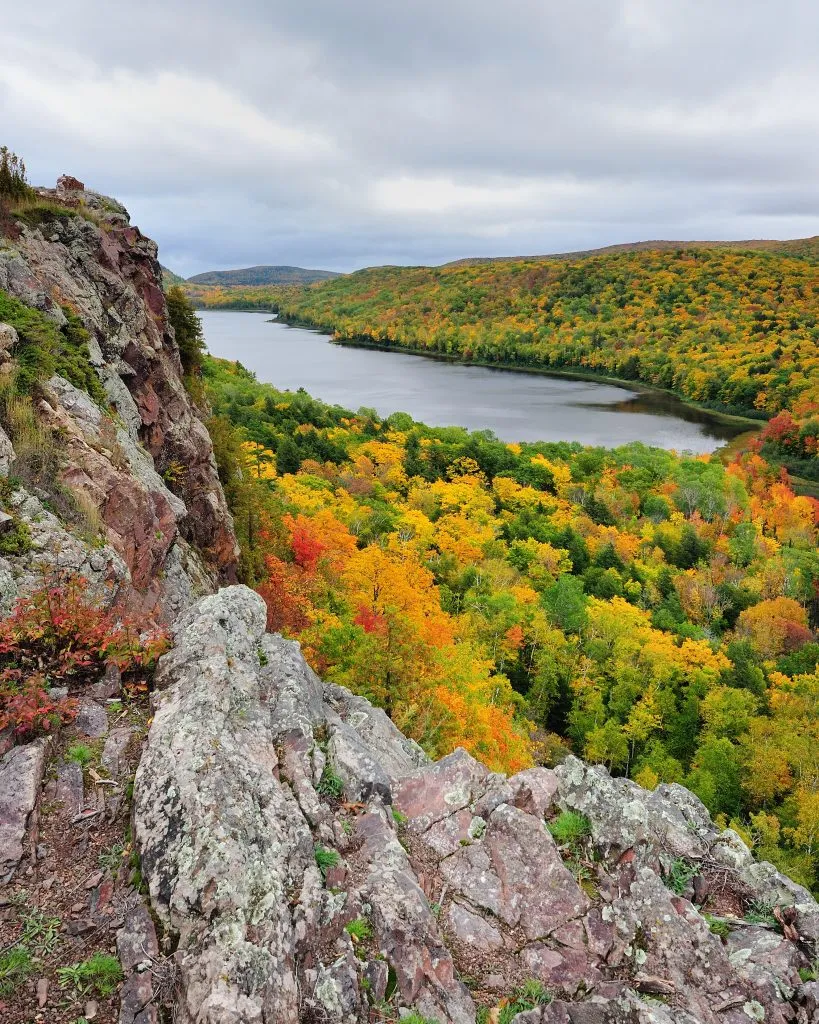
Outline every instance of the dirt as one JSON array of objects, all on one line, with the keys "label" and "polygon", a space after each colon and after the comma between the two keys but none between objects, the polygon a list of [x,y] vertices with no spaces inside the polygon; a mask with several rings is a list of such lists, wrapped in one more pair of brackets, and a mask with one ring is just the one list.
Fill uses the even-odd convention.
[{"label": "dirt", "polygon": [[[107,776],[98,763],[104,741],[79,736],[74,726],[64,727],[52,743],[41,800],[28,834],[28,864],[25,859],[13,881],[0,891],[0,951],[27,948],[32,957],[32,969],[27,979],[18,983],[12,992],[0,996],[0,1018],[4,1024],[77,1024],[84,1019],[95,1024],[115,1024],[119,1014],[119,987],[107,995],[91,987],[83,992],[58,972],[100,953],[116,957],[116,933],[128,911],[143,900],[137,889],[139,875],[130,865],[130,790],[149,713],[145,695],[109,707],[109,727],[129,725],[136,729],[125,752],[116,784],[97,784],[94,779]],[[57,799],[57,767],[66,762],[68,748],[79,741],[92,749],[93,758],[84,768],[84,805],[88,815],[78,820],[73,808]],[[37,935],[30,935],[38,919],[42,922]]]}]

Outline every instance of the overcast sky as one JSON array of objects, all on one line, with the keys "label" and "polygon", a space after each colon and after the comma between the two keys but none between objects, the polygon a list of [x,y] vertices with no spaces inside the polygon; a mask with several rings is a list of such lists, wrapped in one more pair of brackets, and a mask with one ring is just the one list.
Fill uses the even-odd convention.
[{"label": "overcast sky", "polygon": [[378,263],[438,263],[463,256],[546,253],[648,238],[793,237],[819,233],[819,4],[812,0],[378,0],[151,0],[122,4],[99,0],[4,4],[0,75],[0,140],[26,157],[32,181],[49,185],[64,171],[125,202],[135,223],[159,241],[161,261],[187,276],[208,269],[275,263],[347,270]]}]

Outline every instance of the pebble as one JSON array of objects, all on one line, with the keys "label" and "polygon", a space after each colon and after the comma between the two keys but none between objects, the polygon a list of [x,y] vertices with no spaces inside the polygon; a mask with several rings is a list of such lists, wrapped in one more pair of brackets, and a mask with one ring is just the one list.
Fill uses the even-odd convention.
[{"label": "pebble", "polygon": [[47,978],[40,978],[37,982],[36,987],[36,991],[38,1007],[42,1008],[46,1004],[48,993],[49,982]]},{"label": "pebble", "polygon": [[92,1020],[97,1016],[98,1008],[98,1003],[94,1000],[89,1000],[85,1005],[84,1015],[87,1020]]},{"label": "pebble", "polygon": [[104,876],[104,871],[98,870],[89,877],[85,884],[85,889],[93,889],[101,882]]}]

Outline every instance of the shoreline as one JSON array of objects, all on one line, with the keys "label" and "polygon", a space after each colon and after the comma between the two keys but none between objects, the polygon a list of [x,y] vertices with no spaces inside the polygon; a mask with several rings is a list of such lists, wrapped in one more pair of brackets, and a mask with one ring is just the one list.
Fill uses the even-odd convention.
[{"label": "shoreline", "polygon": [[291,327],[309,330],[327,336],[329,343],[343,347],[366,349],[410,355],[456,365],[475,367],[509,373],[517,373],[606,384],[618,387],[637,395],[661,395],[672,399],[682,407],[709,418],[713,423],[736,429],[736,434],[714,450],[712,454],[717,456],[736,445],[737,440],[742,438],[745,443],[762,430],[765,420],[719,411],[685,398],[671,390],[633,380],[628,380],[582,368],[568,369],[546,368],[464,359],[451,354],[413,349],[398,345],[362,339],[350,340],[335,339],[327,328],[309,321],[282,316],[273,309],[262,309],[258,307],[211,306],[200,308],[196,312],[230,312],[272,315],[272,321]]}]

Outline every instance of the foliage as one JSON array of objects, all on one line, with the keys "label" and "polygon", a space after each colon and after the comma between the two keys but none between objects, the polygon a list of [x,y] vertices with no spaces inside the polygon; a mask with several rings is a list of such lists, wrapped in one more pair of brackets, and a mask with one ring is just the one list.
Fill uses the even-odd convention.
[{"label": "foliage", "polygon": [[547,1005],[551,1002],[553,997],[543,983],[535,979],[531,979],[524,983],[515,990],[513,998],[502,1004],[497,1020],[499,1024],[509,1024],[517,1014],[536,1009],[540,1006]]},{"label": "foliage", "polygon": [[334,331],[339,341],[365,341],[474,362],[548,369],[576,368],[668,388],[689,399],[733,411],[773,414],[787,408],[800,415],[819,402],[819,345],[816,249],[788,252],[691,248],[603,253],[580,258],[485,261],[437,267],[383,267],[366,270],[311,287],[267,293],[282,315]]},{"label": "foliage", "polygon": [[314,849],[314,857],[323,879],[325,879],[329,869],[337,866],[340,862],[340,857],[337,851],[324,847],[320,845],[316,845]]},{"label": "foliage", "polygon": [[201,322],[185,293],[179,285],[174,285],[167,290],[166,299],[169,321],[174,330],[176,342],[179,350],[184,375],[198,374],[201,369],[204,347]]},{"label": "foliage", "polygon": [[10,150],[4,144],[0,149],[0,199],[7,199],[18,200],[28,198],[32,192],[27,180],[25,163],[18,155]]},{"label": "foliage", "polygon": [[683,858],[676,858],[671,865],[665,877],[665,882],[668,888],[677,895],[683,895],[691,882],[699,873],[699,866],[688,862]]},{"label": "foliage", "polygon": [[342,796],[344,787],[343,781],[328,761],[325,765],[321,777],[317,786],[317,791],[322,795],[330,797],[334,799],[338,799]]},{"label": "foliage", "polygon": [[66,754],[66,758],[79,764],[84,767],[90,764],[94,759],[94,751],[88,744],[77,742],[68,747]]},{"label": "foliage", "polygon": [[10,995],[35,972],[36,968],[30,951],[23,945],[13,945],[13,946],[0,954],[0,997],[5,997]]},{"label": "foliage", "polygon": [[[373,700],[434,757],[461,745],[493,768],[512,772],[537,760],[551,764],[570,749],[648,787],[675,781],[692,788],[714,813],[745,822],[759,836],[758,852],[813,886],[819,837],[819,776],[811,755],[818,741],[819,502],[796,494],[787,476],[754,450],[737,453],[726,466],[718,458],[681,456],[633,444],[606,451],[567,443],[503,444],[490,433],[424,426],[401,413],[382,419],[369,409],[352,412],[259,383],[239,365],[206,358],[202,375],[213,407],[217,456],[243,549],[243,574],[267,601],[268,625],[297,639],[316,672]],[[777,824],[757,830],[760,813]]]},{"label": "foliage", "polygon": [[16,361],[14,382],[16,391],[20,394],[29,395],[37,384],[57,374],[87,393],[104,409],[108,404],[107,396],[98,376],[90,361],[88,345],[89,335],[76,314],[69,307],[63,307],[66,324],[59,326],[39,311],[24,305],[6,293],[0,290],[0,322],[8,323],[18,331],[19,343],[13,354]]},{"label": "foliage", "polygon": [[723,939],[727,938],[730,933],[730,925],[724,920],[705,913],[704,917],[712,934],[714,934]]},{"label": "foliage", "polygon": [[549,830],[558,845],[563,846],[575,846],[591,834],[591,824],[588,818],[579,813],[571,811],[563,811],[554,820],[548,823]]},{"label": "foliage", "polygon": [[105,607],[90,595],[88,582],[82,577],[71,575],[64,578],[56,577],[32,593],[20,597],[10,615],[0,622],[0,729],[10,726],[17,737],[23,737],[50,729],[61,722],[69,721],[77,711],[74,698],[53,699],[49,692],[51,687],[63,685],[74,691],[99,677],[109,662],[114,663],[125,676],[151,672],[157,659],[169,646],[165,632],[141,633],[138,623],[122,611]]},{"label": "foliage", "polygon": [[64,988],[73,988],[79,997],[94,992],[103,997],[112,996],[123,979],[123,974],[119,961],[113,955],[102,953],[95,953],[88,960],[59,968],[57,974],[60,984]]},{"label": "foliage", "polygon": [[358,942],[366,940],[372,936],[372,929],[368,922],[362,918],[358,918],[349,922],[345,925],[345,929],[354,941]]}]

